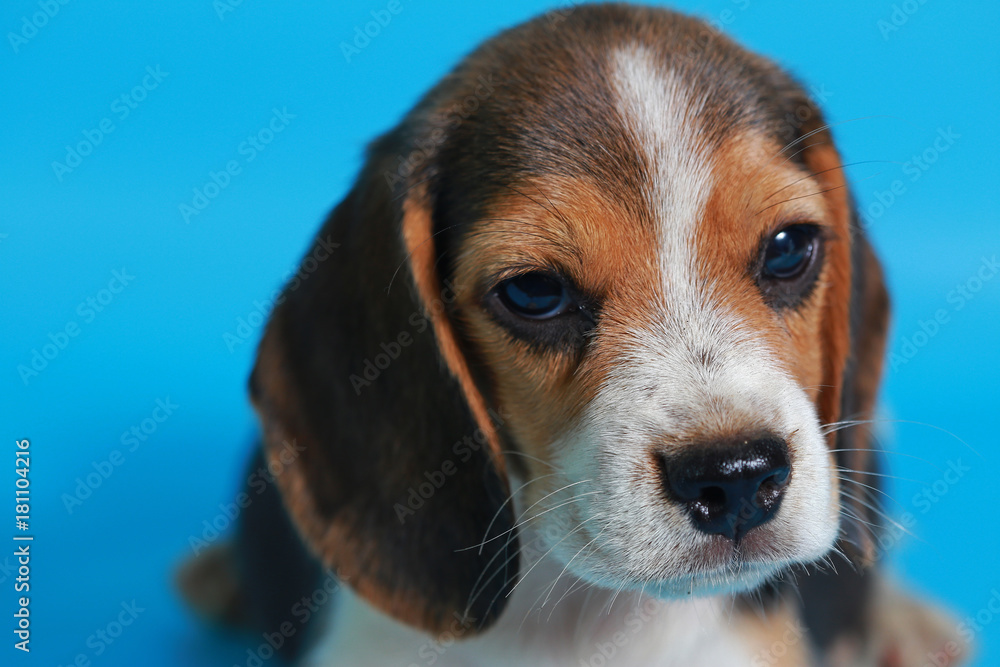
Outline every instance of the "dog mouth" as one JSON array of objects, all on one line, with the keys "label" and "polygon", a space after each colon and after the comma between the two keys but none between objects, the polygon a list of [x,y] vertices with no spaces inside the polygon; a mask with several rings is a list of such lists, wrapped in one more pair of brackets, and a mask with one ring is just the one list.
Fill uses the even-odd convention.
[{"label": "dog mouth", "polygon": [[677,576],[643,587],[646,590],[664,598],[677,598],[741,593],[758,587],[778,575],[782,567],[776,564],[771,564],[752,562],[744,562],[734,566],[685,576]]},{"label": "dog mouth", "polygon": [[792,554],[789,545],[783,544],[780,537],[767,528],[759,528],[751,531],[739,541],[720,536],[704,536],[681,554],[660,554],[660,558],[668,559],[661,568],[650,567],[649,562],[626,565],[623,571],[621,562],[605,554],[596,555],[598,563],[592,560],[578,574],[591,581],[615,588],[642,591],[664,599],[739,594],[755,589],[769,581],[780,577],[786,569],[802,562]]},{"label": "dog mouth", "polygon": [[774,575],[793,562],[783,553],[775,536],[768,531],[758,529],[747,534],[738,542],[718,536],[710,538],[704,543],[692,551],[684,572],[671,578],[694,578],[696,582],[709,584],[713,582],[726,582],[727,586],[740,587],[740,582],[745,581],[752,585],[759,583],[758,579]]}]

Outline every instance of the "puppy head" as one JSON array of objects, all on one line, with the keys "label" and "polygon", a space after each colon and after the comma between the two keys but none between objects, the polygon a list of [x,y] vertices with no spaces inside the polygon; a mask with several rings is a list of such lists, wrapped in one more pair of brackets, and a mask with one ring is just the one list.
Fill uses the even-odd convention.
[{"label": "puppy head", "polygon": [[[297,439],[306,450],[278,479],[291,512],[314,550],[374,604],[405,621],[433,631],[448,627],[456,611],[485,626],[497,616],[518,573],[517,536],[506,470],[513,467],[522,481],[517,505],[546,538],[551,555],[584,580],[669,594],[747,590],[790,565],[823,557],[838,537],[842,509],[833,435],[824,435],[823,425],[869,412],[877,383],[886,307],[876,262],[856,227],[838,155],[818,110],[788,75],[692,20],[665,11],[600,5],[525,24],[485,44],[427,96],[398,128],[375,143],[358,183],[319,234],[341,245],[312,278],[288,288],[267,329],[251,385],[272,456],[285,439]],[[857,450],[847,466],[859,470],[867,464]]]}]

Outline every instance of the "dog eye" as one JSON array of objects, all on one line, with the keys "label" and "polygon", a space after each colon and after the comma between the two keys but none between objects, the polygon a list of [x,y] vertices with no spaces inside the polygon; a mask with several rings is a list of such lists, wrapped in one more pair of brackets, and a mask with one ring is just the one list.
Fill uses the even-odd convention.
[{"label": "dog eye", "polygon": [[771,279],[786,280],[792,279],[800,275],[809,265],[811,260],[815,253],[817,242],[817,229],[810,225],[794,225],[779,231],[771,237],[764,254],[762,271],[764,276]]},{"label": "dog eye", "polygon": [[823,240],[820,228],[813,224],[802,223],[784,227],[771,236],[762,239],[756,259],[751,262],[751,270],[756,276],[756,281],[766,302],[773,308],[780,309],[795,307],[802,303],[810,294],[822,269]]},{"label": "dog eye", "polygon": [[567,278],[544,270],[535,270],[502,280],[485,294],[483,305],[494,321],[508,331],[512,336],[540,349],[558,350],[564,352],[579,351],[583,349],[590,333],[596,326],[599,306]]},{"label": "dog eye", "polygon": [[530,319],[547,319],[555,317],[566,312],[570,304],[569,296],[565,287],[561,282],[540,272],[532,272],[506,280],[498,286],[498,294],[502,302],[507,309],[517,314]]}]

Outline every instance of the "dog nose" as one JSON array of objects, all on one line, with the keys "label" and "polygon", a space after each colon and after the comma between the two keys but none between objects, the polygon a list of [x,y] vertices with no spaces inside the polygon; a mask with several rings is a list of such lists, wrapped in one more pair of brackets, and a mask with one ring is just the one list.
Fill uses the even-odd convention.
[{"label": "dog nose", "polygon": [[786,443],[775,437],[745,438],[723,443],[715,443],[702,447],[694,446],[690,452],[677,456],[663,457],[662,462],[666,487],[669,495],[685,507],[695,526],[705,533],[722,535],[737,542],[749,531],[771,519],[778,509],[790,476],[790,464]]}]

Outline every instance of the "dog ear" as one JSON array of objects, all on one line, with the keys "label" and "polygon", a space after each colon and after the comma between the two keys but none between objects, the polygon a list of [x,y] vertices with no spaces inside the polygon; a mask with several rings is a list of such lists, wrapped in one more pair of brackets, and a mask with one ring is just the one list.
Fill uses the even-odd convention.
[{"label": "dog ear", "polygon": [[879,493],[879,460],[872,432],[872,420],[881,379],[890,314],[890,302],[879,261],[854,217],[852,246],[852,289],[850,319],[851,352],[844,370],[840,419],[858,422],[836,429],[837,464],[841,467],[841,502],[848,510],[844,518],[844,546],[853,561],[864,567],[872,566],[877,558],[877,533],[882,522]]},{"label": "dog ear", "polygon": [[814,564],[791,570],[803,619],[816,650],[822,655],[845,642],[849,645],[864,645],[870,626],[871,602],[877,579],[867,566],[875,562],[879,522],[875,494],[878,487],[877,462],[869,426],[877,397],[889,319],[889,301],[879,263],[864,234],[832,134],[818,107],[795,83],[780,73],[772,82],[775,98],[783,100],[776,122],[787,159],[800,161],[817,181],[817,195],[822,195],[838,233],[825,246],[827,269],[820,327],[822,368],[817,407],[821,423],[828,428],[827,440],[840,480],[841,528],[838,548],[851,563],[833,570]]},{"label": "dog ear", "polygon": [[874,451],[870,424],[878,394],[889,322],[890,304],[879,262],[866,238],[849,192],[842,164],[826,125],[821,123],[818,111],[814,114],[815,122],[802,128],[807,146],[803,153],[805,163],[818,180],[832,214],[838,218],[838,229],[847,230],[848,237],[828,245],[828,287],[821,331],[824,354],[823,384],[819,399],[819,412],[823,424],[832,425],[828,440],[839,468],[842,511],[842,548],[855,564],[866,567],[874,563],[876,556],[876,531],[881,521],[878,510],[878,458]]},{"label": "dog ear", "polygon": [[[261,343],[251,381],[251,393],[264,430],[266,451],[290,514],[307,543],[320,559],[371,604],[401,621],[435,634],[460,626],[464,630],[487,627],[500,613],[518,574],[518,550],[508,486],[497,430],[503,419],[487,405],[475,383],[447,309],[463,286],[444,281],[436,269],[441,250],[436,247],[430,202],[420,173],[403,180],[397,174],[398,156],[411,154],[401,129],[375,142],[357,184],[329,217],[296,274],[279,297]],[[486,541],[486,531],[505,538]]]}]

